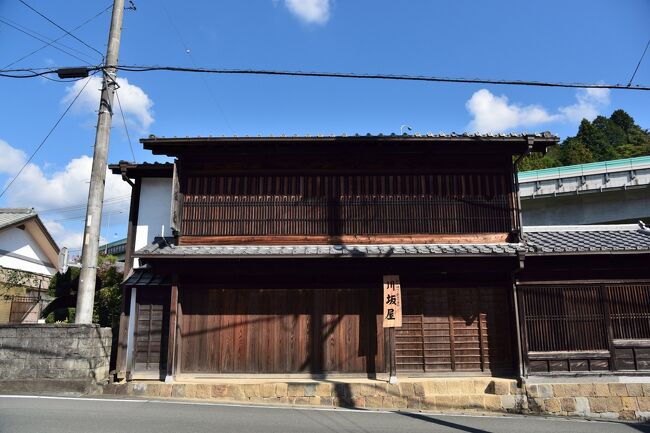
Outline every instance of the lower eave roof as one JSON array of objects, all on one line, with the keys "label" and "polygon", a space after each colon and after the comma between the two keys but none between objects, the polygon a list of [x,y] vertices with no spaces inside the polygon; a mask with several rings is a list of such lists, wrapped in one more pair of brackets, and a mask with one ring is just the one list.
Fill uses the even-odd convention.
[{"label": "lower eave roof", "polygon": [[275,245],[271,246],[251,245],[206,245],[176,246],[166,241],[161,240],[137,251],[133,256],[143,258],[241,258],[308,257],[312,258],[321,257],[367,257],[372,258],[403,257],[446,256],[460,257],[465,256],[513,256],[525,251],[525,246],[521,244],[508,243],[488,244],[390,244],[332,245]]},{"label": "lower eave roof", "polygon": [[492,256],[514,256],[522,254],[536,256],[610,254],[637,254],[650,253],[650,230],[641,223],[636,225],[556,226],[546,226],[524,227],[523,241],[519,243],[447,244],[377,244],[335,245],[173,245],[173,238],[157,238],[155,242],[135,252],[134,257],[157,259],[172,258],[260,258],[289,257],[297,258],[336,257],[469,257]]}]

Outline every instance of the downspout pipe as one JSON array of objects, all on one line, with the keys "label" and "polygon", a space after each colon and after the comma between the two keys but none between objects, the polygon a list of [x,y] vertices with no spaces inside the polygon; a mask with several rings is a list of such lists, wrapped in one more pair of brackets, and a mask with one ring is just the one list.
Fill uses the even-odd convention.
[{"label": "downspout pipe", "polygon": [[132,188],[134,188],[135,185],[131,179],[127,176],[126,172],[126,168],[124,165],[120,164],[120,168],[122,180],[128,183],[131,187]]}]

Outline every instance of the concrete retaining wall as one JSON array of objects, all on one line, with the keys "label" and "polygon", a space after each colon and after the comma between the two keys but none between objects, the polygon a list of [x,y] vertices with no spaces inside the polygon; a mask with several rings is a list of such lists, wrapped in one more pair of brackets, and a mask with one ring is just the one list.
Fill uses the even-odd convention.
[{"label": "concrete retaining wall", "polygon": [[43,381],[49,381],[48,390],[52,387],[52,380],[64,384],[71,384],[77,382],[92,384],[103,384],[108,382],[111,345],[111,328],[101,328],[97,325],[47,324],[14,324],[0,326],[0,390],[16,390],[17,383],[25,391],[30,391],[30,386],[35,386]]}]

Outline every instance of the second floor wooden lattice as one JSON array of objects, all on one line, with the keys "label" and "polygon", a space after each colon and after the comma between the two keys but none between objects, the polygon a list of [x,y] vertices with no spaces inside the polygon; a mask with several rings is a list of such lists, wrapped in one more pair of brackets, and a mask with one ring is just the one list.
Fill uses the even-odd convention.
[{"label": "second floor wooden lattice", "polygon": [[328,175],[281,175],[189,176],[184,179],[182,188],[181,236],[204,236],[367,235],[507,233],[516,227],[516,202],[508,175],[488,173],[484,174],[464,174]]}]

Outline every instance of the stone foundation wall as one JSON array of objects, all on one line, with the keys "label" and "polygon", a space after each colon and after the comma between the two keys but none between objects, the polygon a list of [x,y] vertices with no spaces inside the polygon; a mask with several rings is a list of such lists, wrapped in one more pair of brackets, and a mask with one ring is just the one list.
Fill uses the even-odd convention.
[{"label": "stone foundation wall", "polygon": [[570,416],[627,420],[650,420],[650,383],[634,383],[616,382],[608,383],[588,382],[588,378],[581,378],[582,383],[541,383],[518,386],[517,380],[492,378],[416,379],[401,379],[397,385],[391,385],[382,381],[315,381],[307,383],[295,382],[266,382],[252,383],[252,378],[244,382],[234,379],[226,383],[224,378],[217,383],[183,383],[137,382],[109,384],[102,390],[106,394],[147,397],[245,403],[301,405],[336,407],[419,410],[446,413],[507,413]]},{"label": "stone foundation wall", "polygon": [[44,380],[85,381],[91,383],[107,383],[109,374],[109,362],[111,347],[111,328],[101,328],[97,325],[49,324],[13,324],[0,326],[0,389],[6,384],[18,382],[28,384],[30,380]]},{"label": "stone foundation wall", "polygon": [[104,394],[137,396],[159,398],[191,399],[272,404],[309,405],[332,407],[405,409],[444,412],[462,411],[467,412],[518,411],[523,402],[516,380],[487,378],[463,379],[401,380],[399,384],[393,385],[381,381],[349,382],[338,381],[292,382],[239,383],[235,380],[231,383],[181,383],[167,384],[156,382],[145,382],[113,384],[104,387]]},{"label": "stone foundation wall", "polygon": [[650,379],[647,383],[627,383],[623,382],[603,383],[570,383],[530,384],[526,385],[526,393],[530,412],[543,414],[577,416],[627,420],[650,420]]}]

